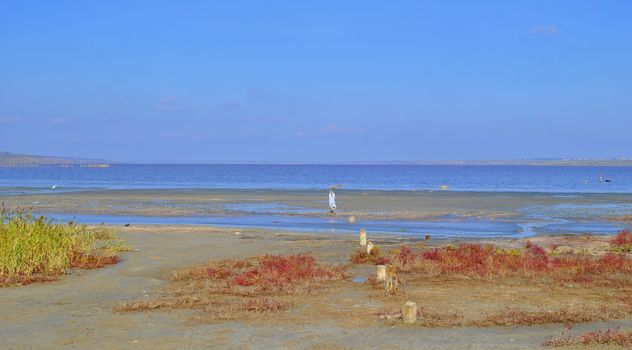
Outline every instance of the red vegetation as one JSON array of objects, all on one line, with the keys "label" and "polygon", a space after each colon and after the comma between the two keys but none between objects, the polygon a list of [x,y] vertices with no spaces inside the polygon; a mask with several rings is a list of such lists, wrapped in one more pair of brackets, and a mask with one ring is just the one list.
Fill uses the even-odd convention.
[{"label": "red vegetation", "polygon": [[119,262],[119,258],[115,255],[88,255],[81,253],[74,253],[71,257],[71,265],[73,268],[90,269],[94,269],[103,267],[109,265],[115,264]]},{"label": "red vegetation", "polygon": [[464,244],[455,247],[450,246],[428,250],[420,254],[415,253],[412,249],[406,246],[402,247],[393,260],[394,264],[402,271],[412,271],[420,269],[425,265],[440,274],[457,274],[482,276],[501,275],[509,274],[513,272],[540,272],[546,270],[549,263],[549,258],[544,249],[536,245],[528,245],[524,253],[500,250],[491,245],[471,244]]},{"label": "red vegetation", "polygon": [[632,252],[632,233],[626,229],[619,232],[610,242],[611,245],[615,250],[625,252]]},{"label": "red vegetation", "polygon": [[180,282],[193,281],[206,281],[206,286],[212,289],[213,293],[222,294],[247,296],[289,294],[300,294],[309,290],[310,286],[319,284],[326,281],[344,279],[346,276],[345,267],[337,265],[318,265],[310,254],[298,254],[287,256],[263,256],[256,259],[242,260],[232,260],[216,262],[206,266],[189,269],[176,273],[175,280]]},{"label": "red vegetation", "polygon": [[206,265],[175,271],[169,287],[173,293],[170,297],[156,300],[145,300],[124,303],[115,309],[120,312],[158,309],[162,308],[179,309],[200,309],[208,319],[240,319],[250,313],[276,312],[286,310],[298,300],[306,295],[317,293],[327,282],[341,280],[347,277],[345,265],[317,264],[311,254],[297,254],[286,256],[272,256],[268,255],[244,260],[235,260],[213,261]]},{"label": "red vegetation", "polygon": [[27,285],[33,283],[39,283],[56,281],[59,279],[57,275],[50,276],[44,275],[32,275],[30,276],[21,276],[13,278],[0,279],[0,287],[5,287],[19,285]]},{"label": "red vegetation", "polygon": [[[583,255],[560,255],[550,256],[541,246],[527,242],[525,249],[499,249],[492,245],[468,244],[435,248],[418,253],[406,245],[399,248],[398,252],[388,257],[380,257],[384,262],[393,264],[400,272],[422,272],[430,276],[443,275],[457,275],[481,278],[494,278],[514,276],[519,277],[552,277],[556,282],[590,284],[599,282],[600,285],[615,285],[619,286],[629,284],[629,275],[632,271],[632,259],[622,254],[608,254],[598,257]],[[358,258],[359,252],[352,256],[352,263],[364,263],[367,261]]]},{"label": "red vegetation", "polygon": [[626,347],[632,346],[632,330],[622,331],[615,329],[610,329],[603,331],[602,330],[586,332],[577,336],[568,335],[546,341],[543,345],[548,346],[559,346],[582,345],[616,345]]},{"label": "red vegetation", "polygon": [[232,283],[241,286],[256,286],[264,290],[282,290],[291,285],[296,285],[308,281],[317,282],[342,278],[343,272],[341,268],[335,267],[326,268],[317,266],[313,257],[308,254],[298,254],[285,257],[283,256],[264,256],[259,259],[259,264],[238,274],[232,279]]},{"label": "red vegetation", "polygon": [[552,311],[529,311],[511,308],[508,308],[495,314],[490,315],[480,323],[487,325],[500,325],[504,326],[527,325],[541,324],[560,323],[568,325],[576,323],[593,321],[593,315],[586,313],[570,312],[567,310],[563,309]]}]

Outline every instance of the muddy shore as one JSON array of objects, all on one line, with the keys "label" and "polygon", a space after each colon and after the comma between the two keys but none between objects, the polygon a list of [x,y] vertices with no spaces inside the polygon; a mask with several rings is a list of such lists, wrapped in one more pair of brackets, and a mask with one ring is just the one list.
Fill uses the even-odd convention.
[{"label": "muddy shore", "polygon": [[[181,189],[177,190],[102,190],[1,196],[0,201],[8,208],[30,208],[41,213],[62,215],[65,220],[75,216],[89,223],[176,224],[200,224],[214,226],[237,226],[298,231],[328,231],[344,229],[354,232],[362,226],[328,226],[328,221],[337,220],[344,223],[347,217],[354,216],[358,222],[368,223],[366,229],[376,232],[393,233],[405,232],[455,236],[499,236],[524,237],[539,234],[612,234],[631,225],[629,220],[618,220],[632,214],[632,194],[565,194],[508,192],[394,191],[365,191],[339,190],[337,198],[339,211],[335,218],[327,215],[326,191],[263,190]],[[480,226],[463,228],[463,224]]]},{"label": "muddy shore", "polygon": [[[92,271],[75,271],[56,282],[0,289],[0,306],[3,316],[0,320],[0,337],[3,341],[2,348],[13,349],[43,348],[94,349],[130,348],[145,349],[206,348],[252,349],[257,348],[327,349],[368,348],[479,348],[518,349],[539,347],[546,339],[560,334],[564,325],[551,325],[524,327],[487,327],[427,328],[392,326],[370,315],[383,306],[366,290],[348,281],[341,287],[345,295],[325,296],[305,310],[238,321],[194,322],[192,311],[157,311],[130,313],[118,313],[113,310],[122,302],[163,296],[166,280],[174,269],[219,259],[239,258],[266,254],[287,254],[295,252],[311,252],[321,262],[348,263],[349,253],[357,249],[356,237],[250,230],[235,234],[235,230],[204,227],[139,226],[119,229],[122,237],[128,240],[135,250],[122,254],[122,262],[114,266]],[[570,237],[539,237],[541,245],[553,241],[564,244],[597,247],[607,242],[603,237],[574,236]],[[576,330],[632,325],[630,319],[574,326]],[[409,238],[389,236],[371,237],[384,247],[413,242]],[[522,245],[522,240],[497,240],[488,242],[510,247]],[[322,309],[323,305],[335,306],[339,316],[333,317]],[[360,268],[352,271],[353,275],[371,273]],[[446,241],[437,241],[429,244],[443,245]]]}]

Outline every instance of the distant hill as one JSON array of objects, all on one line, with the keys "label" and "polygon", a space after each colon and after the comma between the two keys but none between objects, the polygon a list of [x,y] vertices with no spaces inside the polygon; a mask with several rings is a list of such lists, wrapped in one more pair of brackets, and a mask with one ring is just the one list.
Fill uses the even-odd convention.
[{"label": "distant hill", "polygon": [[0,167],[19,167],[28,166],[51,165],[90,165],[109,164],[110,162],[105,160],[74,158],[57,157],[32,155],[18,154],[6,152],[0,152]]},{"label": "distant hill", "polygon": [[351,162],[347,164],[383,164],[387,165],[391,164],[406,165],[467,165],[490,166],[496,165],[503,166],[511,165],[522,166],[632,166],[632,159],[628,158],[594,159],[581,159],[570,158],[566,159],[536,159],[514,160],[459,160],[415,161],[398,161],[376,162]]}]

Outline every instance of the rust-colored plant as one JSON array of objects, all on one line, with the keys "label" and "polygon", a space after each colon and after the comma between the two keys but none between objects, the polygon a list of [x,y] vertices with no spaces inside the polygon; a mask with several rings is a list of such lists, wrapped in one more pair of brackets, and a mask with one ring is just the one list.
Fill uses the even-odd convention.
[{"label": "rust-colored plant", "polygon": [[383,255],[379,246],[375,246],[371,252],[367,254],[366,250],[361,249],[353,253],[350,259],[352,263],[357,264],[363,264],[384,265],[388,264],[392,261]]},{"label": "rust-colored plant", "polygon": [[632,252],[632,233],[627,229],[619,232],[610,242],[611,247],[616,251],[621,252]]},{"label": "rust-colored plant", "polygon": [[172,296],[163,300],[147,300],[125,303],[116,308],[117,311],[134,311],[167,308],[183,308],[204,310],[204,318],[213,320],[222,319],[233,319],[242,317],[247,313],[264,313],[286,310],[291,307],[296,297],[315,293],[327,283],[347,278],[346,268],[342,265],[318,264],[312,255],[304,253],[286,256],[274,256],[268,255],[250,259],[215,261],[202,266],[176,271],[169,286],[172,292]]},{"label": "rust-colored plant", "polygon": [[624,347],[628,347],[632,346],[632,330],[623,331],[618,329],[609,329],[605,330],[589,331],[576,336],[573,336],[569,334],[560,336],[560,337],[552,339],[546,341],[543,345],[548,346],[561,346],[584,345],[615,345]]},{"label": "rust-colored plant", "polygon": [[[600,257],[570,254],[563,255],[557,254],[549,255],[541,246],[527,242],[524,249],[501,249],[492,245],[472,244],[463,244],[456,246],[447,246],[426,250],[419,253],[407,246],[403,246],[396,250],[389,256],[379,258],[392,264],[401,272],[415,272],[424,274],[430,277],[439,275],[494,279],[509,277],[517,277],[546,279],[550,282],[588,284],[617,286],[621,287],[632,283],[629,276],[632,271],[632,259],[623,254],[606,254]],[[355,253],[351,260],[355,263],[369,263],[373,261],[365,254]]]}]

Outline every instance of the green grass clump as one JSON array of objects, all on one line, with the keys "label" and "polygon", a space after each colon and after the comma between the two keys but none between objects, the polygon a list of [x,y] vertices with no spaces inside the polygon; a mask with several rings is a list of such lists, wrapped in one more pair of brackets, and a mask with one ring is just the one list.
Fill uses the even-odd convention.
[{"label": "green grass clump", "polygon": [[[25,210],[9,211],[2,209],[0,213],[0,286],[29,283],[40,280],[50,280],[74,267],[83,268],[95,268],[117,262],[116,251],[121,249],[111,248],[123,246],[122,242],[104,227],[91,228],[85,225],[80,225],[72,221],[65,223],[59,223]],[[104,250],[95,248],[98,241],[110,249]]]}]

